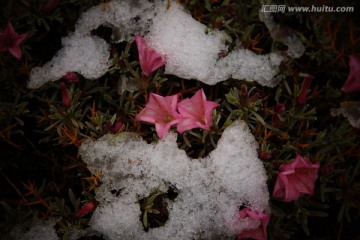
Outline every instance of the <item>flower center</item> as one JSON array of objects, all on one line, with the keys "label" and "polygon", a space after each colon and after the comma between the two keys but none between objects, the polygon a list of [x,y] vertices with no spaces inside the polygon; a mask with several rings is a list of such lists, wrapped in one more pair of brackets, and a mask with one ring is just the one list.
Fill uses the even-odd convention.
[{"label": "flower center", "polygon": [[12,48],[14,45],[14,43],[16,39],[14,39],[14,38],[10,36],[6,38],[4,42],[5,47],[8,48]]},{"label": "flower center", "polygon": [[168,114],[167,113],[164,119],[164,122],[168,122],[167,123],[172,121],[173,119],[174,121],[174,117],[172,115]]}]

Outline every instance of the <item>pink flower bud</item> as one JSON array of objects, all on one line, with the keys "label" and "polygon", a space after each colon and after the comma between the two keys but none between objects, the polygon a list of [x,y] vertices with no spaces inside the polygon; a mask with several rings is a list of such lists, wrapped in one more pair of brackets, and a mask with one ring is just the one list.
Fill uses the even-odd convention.
[{"label": "pink flower bud", "polygon": [[71,100],[70,95],[67,88],[66,87],[64,82],[62,82],[60,83],[61,93],[62,101],[63,105],[69,107],[71,104]]},{"label": "pink flower bud", "polygon": [[146,77],[150,76],[152,72],[153,72],[165,64],[165,58],[154,50],[149,48],[144,38],[140,36],[135,36],[135,42],[136,40],[139,56],[139,60],[141,68],[143,73]]},{"label": "pink flower bud", "polygon": [[76,73],[72,72],[67,72],[65,76],[62,77],[62,79],[68,83],[75,83],[79,82],[79,79]]},{"label": "pink flower bud", "polygon": [[306,95],[308,90],[311,83],[314,78],[314,76],[310,75],[308,75],[304,80],[301,86],[301,88],[300,93],[297,99],[299,104],[305,104],[306,102]]},{"label": "pink flower bud", "polygon": [[76,212],[74,216],[78,218],[82,217],[86,215],[91,212],[93,212],[96,208],[97,207],[95,202],[93,201],[91,201],[89,202],[84,205]]}]

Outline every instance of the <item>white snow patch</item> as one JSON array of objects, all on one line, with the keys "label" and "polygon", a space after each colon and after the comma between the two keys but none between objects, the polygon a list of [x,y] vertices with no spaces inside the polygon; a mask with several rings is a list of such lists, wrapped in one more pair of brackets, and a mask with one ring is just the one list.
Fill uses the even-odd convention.
[{"label": "white snow patch", "polygon": [[[103,40],[91,35],[91,31],[102,25],[113,28],[113,42],[130,41],[134,35],[143,35],[150,41],[150,45],[156,50],[166,56],[166,73],[173,74],[186,79],[195,79],[210,85],[226,80],[231,77],[235,79],[244,79],[250,81],[256,81],[262,85],[273,87],[279,82],[276,76],[279,72],[279,66],[285,58],[279,53],[272,53],[265,55],[258,55],[248,50],[242,49],[231,52],[228,56],[220,58],[219,53],[229,50],[225,44],[225,32],[207,29],[206,26],[197,21],[175,1],[171,1],[170,9],[166,7],[167,1],[157,0],[153,3],[146,1],[114,0],[108,3],[103,3],[91,8],[82,14],[75,27],[75,32],[68,37],[63,39],[63,47],[52,60],[43,66],[32,69],[30,75],[29,88],[37,88],[49,81],[56,81],[68,72],[77,72],[89,79],[96,79],[105,74],[112,63],[110,56],[108,44]],[[301,42],[292,34],[285,42],[289,47],[289,55],[299,57],[302,53]],[[267,26],[273,28],[271,20],[265,21]]]},{"label": "white snow patch", "polygon": [[[164,139],[157,143],[149,144],[134,134],[128,133],[123,133],[116,135],[107,135],[95,141],[89,140],[82,144],[80,151],[82,158],[94,172],[102,170],[102,185],[96,189],[96,195],[99,205],[95,211],[89,224],[95,231],[104,234],[105,239],[192,239],[201,236],[205,239],[217,239],[221,236],[236,234],[248,226],[256,224],[254,220],[238,221],[237,216],[240,206],[245,206],[261,212],[269,212],[268,202],[269,198],[266,182],[266,173],[257,155],[257,144],[246,123],[237,120],[225,130],[215,149],[207,157],[200,159],[190,159],[185,152],[177,147],[176,134],[170,134]],[[178,191],[178,195],[174,201],[168,200],[169,219],[163,227],[153,228],[145,232],[140,220],[141,211],[137,200],[148,195],[157,188],[163,191],[167,190],[166,183],[175,186]],[[117,197],[111,190],[121,190]]]},{"label": "white snow patch", "polygon": [[56,240],[60,239],[57,235],[55,229],[56,219],[43,220],[37,219],[30,219],[21,225],[17,226],[14,227],[11,232],[2,238],[0,236],[0,239],[6,239],[27,240]]},{"label": "white snow patch", "polygon": [[108,3],[103,3],[93,7],[81,15],[76,24],[75,34],[81,36],[89,35],[92,30],[97,28],[102,25],[110,27],[114,29],[113,40],[117,42],[126,41],[130,41],[134,35],[144,35],[148,29],[156,12],[154,9],[154,4],[147,1],[139,0],[124,1],[120,0],[115,0]]},{"label": "white snow patch", "polygon": [[172,4],[170,8],[166,10],[165,5],[159,4],[156,18],[154,18],[153,24],[150,28],[150,32],[147,36],[150,41],[150,45],[160,53],[166,56],[166,73],[173,74],[186,79],[196,79],[205,82],[208,77],[211,70],[215,65],[221,50],[227,50],[225,43],[225,36],[224,32],[207,30],[206,26],[195,20],[178,4]]},{"label": "white snow patch", "polygon": [[41,67],[32,68],[30,75],[30,82],[28,83],[28,87],[33,89],[38,88],[47,82],[57,80],[64,76],[68,72],[76,72],[89,79],[95,79],[100,77],[106,73],[111,64],[109,57],[109,45],[102,39],[95,36],[88,36],[80,37],[73,35],[66,38],[63,38],[62,42],[64,47],[56,54],[52,60]]},{"label": "white snow patch", "polygon": [[284,44],[288,47],[287,53],[290,57],[297,58],[301,57],[305,51],[305,47],[300,40],[290,28],[286,27],[282,27],[278,24],[276,24],[271,13],[267,12],[260,12],[259,15],[260,20],[265,24],[269,31],[272,38]]},{"label": "white snow patch", "polygon": [[279,82],[275,77],[279,72],[279,67],[281,63],[285,58],[279,53],[272,53],[265,55],[257,55],[249,50],[244,49],[234,50],[227,57],[220,58],[219,54],[228,50],[225,44],[226,37],[225,32],[207,29],[206,26],[195,20],[179,4],[172,4],[170,8],[166,10],[165,6],[158,6],[158,13],[150,28],[150,32],[147,36],[151,46],[162,54],[166,56],[166,60],[165,73],[175,75],[187,79],[196,79],[210,85],[232,78],[242,80],[255,81],[265,86],[274,86]]}]

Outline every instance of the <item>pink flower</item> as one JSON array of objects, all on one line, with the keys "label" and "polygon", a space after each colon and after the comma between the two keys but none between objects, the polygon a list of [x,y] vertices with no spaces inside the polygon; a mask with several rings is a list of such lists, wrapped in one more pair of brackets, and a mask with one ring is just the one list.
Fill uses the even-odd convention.
[{"label": "pink flower", "polygon": [[239,218],[240,220],[249,218],[251,219],[258,220],[259,222],[258,226],[256,228],[246,229],[237,235],[238,239],[249,238],[250,238],[258,240],[266,240],[267,238],[267,232],[266,228],[269,222],[271,216],[268,214],[261,213],[257,211],[252,210],[248,208],[246,208],[239,211]]},{"label": "pink flower", "polygon": [[66,87],[64,82],[61,82],[60,84],[61,94],[63,105],[69,107],[71,104],[71,100],[70,95],[67,88]]},{"label": "pink flower", "polygon": [[159,95],[151,93],[149,100],[145,107],[136,117],[137,120],[142,121],[153,124],[155,124],[156,131],[159,137],[162,138],[166,135],[172,125],[174,125],[181,121],[181,117],[176,110],[179,94],[163,97]]},{"label": "pink flower", "polygon": [[177,126],[177,131],[182,134],[184,131],[189,130],[195,128],[201,128],[209,130],[212,123],[212,112],[219,104],[211,101],[207,101],[203,89],[199,89],[191,99],[187,98],[178,103],[178,110],[180,114],[183,119],[179,122]]},{"label": "pink flower", "polygon": [[295,158],[292,162],[287,163],[280,166],[279,171],[275,185],[273,193],[273,197],[281,199],[286,202],[289,202],[297,199],[304,194],[313,194],[315,182],[317,178],[318,171],[320,164],[318,163],[312,164],[309,159],[301,156],[298,153]]},{"label": "pink flower", "polygon": [[84,205],[76,212],[74,216],[78,218],[82,217],[86,215],[91,212],[93,212],[96,208],[97,207],[95,202],[93,201],[91,201],[89,202]]},{"label": "pink flower", "polygon": [[301,88],[300,93],[297,99],[299,104],[305,104],[306,102],[306,95],[309,87],[314,77],[315,76],[309,75],[304,79],[304,80],[301,86]]},{"label": "pink flower", "polygon": [[23,42],[28,35],[28,33],[20,34],[16,33],[11,23],[9,21],[4,32],[0,32],[0,52],[2,52],[9,51],[13,56],[19,60],[21,59],[21,54],[20,43]]},{"label": "pink flower", "polygon": [[344,93],[349,93],[353,92],[360,91],[360,57],[357,55],[353,54],[349,56],[349,66],[350,68],[349,73],[347,79],[345,83],[341,89],[341,91],[346,92]]},{"label": "pink flower", "polygon": [[137,35],[134,38],[136,42],[138,50],[139,56],[139,60],[140,64],[143,74],[147,77],[151,75],[151,73],[165,64],[165,60],[163,56],[158,53],[154,50],[149,48],[143,37]]}]

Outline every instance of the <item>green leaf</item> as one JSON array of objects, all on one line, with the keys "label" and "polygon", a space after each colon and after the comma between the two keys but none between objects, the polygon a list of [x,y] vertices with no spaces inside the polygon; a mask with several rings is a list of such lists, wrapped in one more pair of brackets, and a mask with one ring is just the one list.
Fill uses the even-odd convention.
[{"label": "green leaf", "polygon": [[327,217],[328,215],[328,213],[319,211],[312,210],[308,210],[308,212],[310,216],[319,217]]},{"label": "green leaf", "polygon": [[146,211],[149,213],[156,214],[160,214],[160,212],[158,210],[154,209],[150,209]]},{"label": "green leaf", "polygon": [[250,111],[262,125],[265,126],[266,124],[264,120],[259,114],[252,110],[250,110]]},{"label": "green leaf", "polygon": [[226,100],[231,104],[236,106],[240,106],[239,91],[237,88],[234,88],[230,89],[229,93],[225,94]]},{"label": "green leaf", "polygon": [[324,130],[319,132],[317,136],[316,135],[316,140],[314,141],[318,142],[322,142],[327,134],[327,129]]},{"label": "green leaf", "polygon": [[210,0],[205,0],[205,5],[206,9],[210,12],[212,11],[212,7],[209,1]]},{"label": "green leaf", "polygon": [[145,211],[143,215],[143,224],[145,228],[148,228],[148,220],[147,211]]},{"label": "green leaf", "polygon": [[72,190],[70,189],[69,188],[68,193],[70,201],[72,204],[75,210],[75,212],[79,210],[80,204],[80,200],[81,199],[77,198],[76,197]]}]

